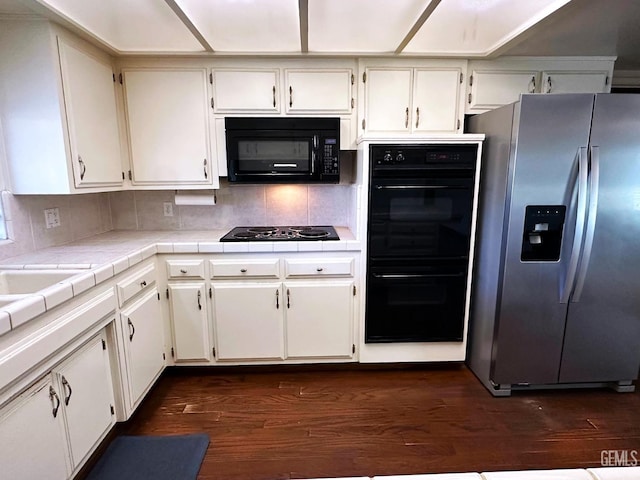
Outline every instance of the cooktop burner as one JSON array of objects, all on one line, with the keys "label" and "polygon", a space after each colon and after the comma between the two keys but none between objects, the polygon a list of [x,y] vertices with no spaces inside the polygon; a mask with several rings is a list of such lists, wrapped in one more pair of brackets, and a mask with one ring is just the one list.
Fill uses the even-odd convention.
[{"label": "cooktop burner", "polygon": [[267,226],[249,226],[245,227],[237,227],[233,229],[219,240],[224,242],[241,241],[280,241],[293,240],[298,241],[321,240],[338,240],[340,239],[334,227],[330,226],[281,226],[277,227]]}]

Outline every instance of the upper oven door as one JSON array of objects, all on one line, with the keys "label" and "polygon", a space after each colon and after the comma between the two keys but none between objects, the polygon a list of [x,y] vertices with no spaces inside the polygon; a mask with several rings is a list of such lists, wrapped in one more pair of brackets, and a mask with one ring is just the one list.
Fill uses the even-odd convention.
[{"label": "upper oven door", "polygon": [[227,140],[228,173],[230,181],[264,181],[266,177],[283,177],[291,179],[311,179],[315,172],[314,164],[318,138],[310,133],[296,132],[243,131],[238,133],[228,132]]},{"label": "upper oven door", "polygon": [[437,258],[464,259],[468,258],[470,243],[474,182],[472,173],[464,177],[451,177],[436,175],[430,178],[418,178],[409,176],[400,178],[373,178],[371,185],[369,220],[369,258],[374,259],[393,258],[422,259]]}]

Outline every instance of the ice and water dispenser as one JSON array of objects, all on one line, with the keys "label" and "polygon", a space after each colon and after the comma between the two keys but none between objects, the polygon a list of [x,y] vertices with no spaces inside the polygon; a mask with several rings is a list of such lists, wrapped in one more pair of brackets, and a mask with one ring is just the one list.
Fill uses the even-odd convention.
[{"label": "ice and water dispenser", "polygon": [[553,205],[537,206],[526,206],[521,256],[521,261],[525,262],[534,261],[558,261],[560,257],[563,227],[565,219],[566,207],[562,205]]}]

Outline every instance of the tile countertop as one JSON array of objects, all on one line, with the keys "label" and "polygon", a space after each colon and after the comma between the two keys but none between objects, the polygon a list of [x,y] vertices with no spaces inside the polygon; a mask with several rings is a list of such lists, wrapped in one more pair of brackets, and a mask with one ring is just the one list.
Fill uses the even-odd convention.
[{"label": "tile countertop", "polygon": [[158,253],[235,253],[272,252],[276,253],[332,251],[360,251],[361,244],[347,227],[335,227],[341,240],[331,241],[220,242],[219,240],[230,229],[206,231],[112,231],[60,246],[47,248],[0,261],[0,270],[17,269],[71,269],[86,270],[67,279],[0,307],[0,336],[106,280]]}]

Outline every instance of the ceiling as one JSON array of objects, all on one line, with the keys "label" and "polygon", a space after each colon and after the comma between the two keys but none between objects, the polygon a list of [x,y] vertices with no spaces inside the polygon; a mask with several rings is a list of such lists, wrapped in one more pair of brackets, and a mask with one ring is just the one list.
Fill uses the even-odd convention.
[{"label": "ceiling", "polygon": [[484,58],[493,58],[504,55],[549,56],[618,56],[617,68],[640,68],[640,1],[634,0],[145,0],[0,0],[0,14],[23,16],[41,15],[54,20],[117,55],[138,54],[237,55],[253,54],[274,55],[385,55]]}]

